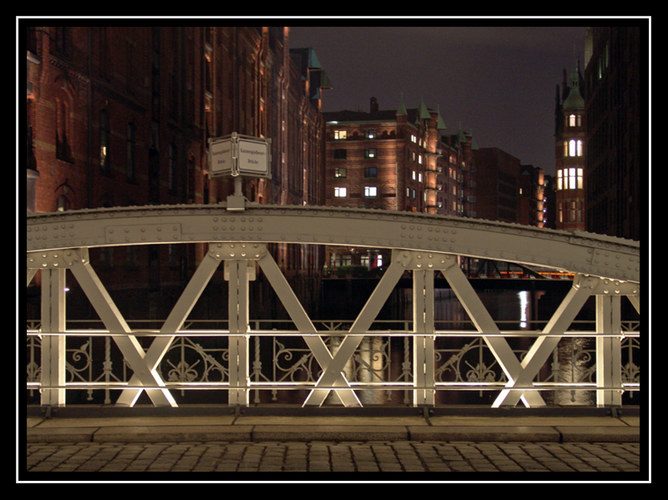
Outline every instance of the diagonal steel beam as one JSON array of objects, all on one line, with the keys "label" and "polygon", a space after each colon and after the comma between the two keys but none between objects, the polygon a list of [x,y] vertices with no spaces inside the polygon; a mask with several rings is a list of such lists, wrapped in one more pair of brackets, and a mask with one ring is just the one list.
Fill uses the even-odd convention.
[{"label": "diagonal steel beam", "polygon": [[[90,265],[88,259],[82,259],[73,262],[70,268],[85,294],[88,298],[106,327],[110,332],[112,338],[122,352],[125,360],[133,371],[140,385],[164,387],[164,382],[155,369],[148,366],[145,360],[145,353],[135,336],[131,334],[131,330],[107,291]],[[146,388],[147,393],[155,406],[178,406],[169,391],[164,388]]]},{"label": "diagonal steel beam", "polygon": [[[500,330],[457,263],[453,260],[451,265],[440,269],[479,332],[483,334],[483,339],[496,359],[509,380],[509,384],[513,385],[522,372],[523,368],[505,338],[493,336],[485,336],[484,333],[499,334]],[[527,392],[521,398],[526,406],[544,406],[545,402],[538,392]]]},{"label": "diagonal steel beam", "polygon": [[333,358],[326,368],[316,384],[316,388],[321,387],[320,391],[314,388],[306,399],[304,405],[310,405],[321,406],[330,390],[329,387],[337,386],[343,383],[344,379],[342,372],[346,363],[350,360],[364,337],[359,333],[366,333],[378,314],[397,283],[406,269],[399,260],[393,257],[393,261],[385,272],[360,313],[344,338]]},{"label": "diagonal steel beam", "polygon": [[[287,312],[299,331],[309,335],[302,337],[322,369],[326,371],[333,358],[322,337],[310,335],[317,333],[316,329],[272,256],[267,252],[258,262],[269,282],[284,306]],[[334,392],[345,406],[362,406],[353,390],[338,390]],[[338,384],[342,387],[350,387],[344,375],[340,374]],[[325,391],[325,397],[329,391]]]},{"label": "diagonal steel beam", "polygon": [[[180,329],[215,272],[221,261],[216,255],[214,250],[210,250],[199,265],[160,329],[161,334],[174,333]],[[159,336],[152,342],[144,357],[144,362],[150,370],[155,370],[175,339],[174,335]],[[123,390],[116,404],[122,406],[134,406],[143,389],[132,389]],[[135,386],[140,382],[137,376],[133,374],[128,385]]]},{"label": "diagonal steel beam", "polygon": [[558,344],[562,336],[557,334],[565,332],[578,314],[590,296],[597,295],[618,297],[626,294],[634,305],[638,304],[638,287],[636,283],[604,279],[594,276],[578,275],[574,278],[572,287],[543,330],[542,335],[538,337],[522,361],[522,369],[514,382],[508,382],[506,389],[502,390],[493,404],[494,408],[502,405],[513,406],[517,403],[522,393],[517,390],[510,390],[514,386],[520,387],[530,385],[536,375]]},{"label": "diagonal steel beam", "polygon": [[511,390],[515,386],[529,386],[538,372],[559,343],[561,336],[546,336],[566,331],[591,294],[591,289],[584,287],[573,287],[563,300],[542,331],[543,336],[537,338],[522,361],[520,371],[514,381],[509,381],[505,389],[500,392],[492,406],[495,407],[516,405],[521,397],[525,397],[532,393],[523,393],[517,390]]}]

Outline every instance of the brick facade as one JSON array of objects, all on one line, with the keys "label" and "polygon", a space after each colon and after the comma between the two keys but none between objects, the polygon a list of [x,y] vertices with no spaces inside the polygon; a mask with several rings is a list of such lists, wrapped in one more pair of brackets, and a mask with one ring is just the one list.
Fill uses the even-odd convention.
[{"label": "brick facade", "polygon": [[[280,27],[128,26],[36,26],[22,23],[27,55],[26,154],[28,185],[28,213],[89,208],[157,204],[219,203],[234,191],[231,179],[208,179],[207,139],[236,133],[272,139],[272,179],[245,179],[244,194],[252,202],[279,204],[324,204],[322,181],[324,168],[320,81],[323,69],[299,65],[299,53],[289,49],[289,28]],[[183,279],[205,251],[163,246],[136,249],[114,248],[91,252],[97,269],[104,273],[105,265],[123,263],[129,275],[139,272],[148,274],[136,278],[155,284]],[[317,252],[302,260],[301,249],[285,245],[274,247],[278,261],[293,273],[312,273],[320,264]]]}]

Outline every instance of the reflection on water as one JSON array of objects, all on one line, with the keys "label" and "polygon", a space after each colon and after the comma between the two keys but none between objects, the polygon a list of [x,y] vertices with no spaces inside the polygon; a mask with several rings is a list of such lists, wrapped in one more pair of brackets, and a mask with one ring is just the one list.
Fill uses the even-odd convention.
[{"label": "reflection on water", "polygon": [[[530,290],[495,290],[478,290],[478,296],[501,330],[541,330],[549,317],[553,314],[562,298],[551,296],[542,291]],[[595,341],[590,338],[563,338],[537,377],[536,381],[564,383],[595,382]],[[506,381],[502,370],[483,342],[472,342],[472,338],[439,339],[439,346],[447,346],[442,355],[452,365],[468,368],[461,381]],[[435,290],[435,320],[437,329],[454,329],[459,328],[474,329],[469,317],[453,291],[449,289]],[[548,405],[591,405],[595,403],[595,391],[575,389],[571,390],[547,391],[540,392]],[[454,393],[443,393],[439,394],[440,402],[472,402],[474,395],[490,403],[496,395],[496,391],[475,391],[466,395]],[[506,338],[518,358],[522,358],[534,342],[534,337],[526,338]],[[404,311],[405,317],[410,317],[410,290],[406,290],[407,306]],[[538,308],[540,299],[547,303],[542,303]]]},{"label": "reflection on water", "polygon": [[[595,367],[594,363],[595,355],[595,340],[591,338],[567,338],[560,341],[553,354],[552,367],[554,381],[562,383],[579,383],[595,381]],[[595,393],[591,391],[575,390],[555,391],[550,394],[553,405],[591,405],[595,403]]]},{"label": "reflection on water", "polygon": [[519,291],[518,294],[520,309],[520,328],[524,329],[527,328],[527,324],[529,301],[529,291]]}]

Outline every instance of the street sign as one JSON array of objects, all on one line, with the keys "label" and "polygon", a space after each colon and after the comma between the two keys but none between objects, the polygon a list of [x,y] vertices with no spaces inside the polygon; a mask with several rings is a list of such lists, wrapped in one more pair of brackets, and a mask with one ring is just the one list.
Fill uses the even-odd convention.
[{"label": "street sign", "polygon": [[229,136],[209,139],[209,177],[235,177],[239,176],[271,178],[270,159],[270,140],[233,133]]},{"label": "street sign", "polygon": [[234,171],[234,145],[231,138],[221,138],[217,139],[209,139],[209,173],[210,177],[217,177],[237,175]]}]

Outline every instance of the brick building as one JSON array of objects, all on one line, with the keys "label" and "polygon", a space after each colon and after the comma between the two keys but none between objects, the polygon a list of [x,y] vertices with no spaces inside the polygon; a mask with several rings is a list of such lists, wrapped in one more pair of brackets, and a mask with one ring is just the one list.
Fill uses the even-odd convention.
[{"label": "brick building", "polygon": [[587,208],[585,218],[587,231],[637,240],[642,236],[641,207],[647,207],[641,188],[641,176],[649,172],[648,111],[648,68],[649,37],[647,25],[627,25],[614,27],[596,27],[588,29],[585,45],[585,99],[587,152],[584,179]]},{"label": "brick building", "polygon": [[493,148],[480,148],[474,151],[473,158],[475,169],[475,186],[476,211],[473,216],[481,219],[496,220],[515,223],[520,221],[520,200],[519,195],[520,187],[521,164],[519,159],[500,149]]},{"label": "brick building", "polygon": [[[443,135],[446,127],[438,110],[429,109],[422,100],[417,108],[407,109],[402,99],[398,108],[382,110],[375,98],[371,98],[369,111],[343,111],[324,113],[326,121],[326,205],[332,206],[420,212],[435,214],[464,215],[464,172],[471,163],[471,136],[462,132],[453,136]],[[363,270],[386,264],[388,256],[379,250],[353,250],[342,248],[333,249],[326,260],[331,269],[358,265]]]},{"label": "brick building", "polygon": [[[322,90],[327,78],[311,50],[290,50],[288,27],[122,26],[38,26],[22,23],[26,54],[26,129],[27,213],[75,209],[156,204],[221,203],[234,189],[230,179],[208,179],[207,139],[236,133],[271,139],[272,179],[245,179],[244,194],[251,202],[280,204],[324,204],[323,124],[321,109]],[[145,247],[91,250],[91,258],[100,275],[115,265],[114,280],[132,279],[152,285],[183,281],[205,250],[186,245],[158,245]],[[307,252],[298,246],[274,245],[271,250],[288,275],[313,274],[321,268],[322,257],[317,250]]]},{"label": "brick building", "polygon": [[578,67],[570,74],[570,78],[567,82],[565,70],[561,94],[557,88],[555,116],[556,201],[556,228],[568,230],[585,230],[585,190],[584,181],[585,159],[585,103],[583,95],[582,77]]}]

